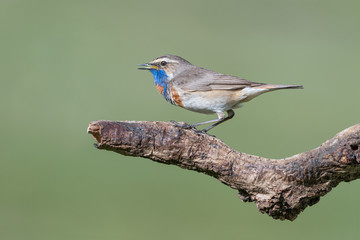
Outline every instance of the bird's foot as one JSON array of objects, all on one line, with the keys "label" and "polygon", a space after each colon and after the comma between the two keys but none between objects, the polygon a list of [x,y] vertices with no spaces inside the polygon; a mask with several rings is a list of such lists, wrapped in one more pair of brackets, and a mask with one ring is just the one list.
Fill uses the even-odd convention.
[{"label": "bird's foot", "polygon": [[206,132],[209,130],[205,129],[202,129],[204,130],[196,130],[200,133],[205,134],[209,136],[217,138],[216,137],[215,135],[212,135]]},{"label": "bird's foot", "polygon": [[173,123],[176,127],[179,127],[185,129],[193,129],[198,130],[193,126],[184,122],[180,123],[172,120],[169,122]]},{"label": "bird's foot", "polygon": [[203,134],[210,135],[208,136],[217,137],[213,135],[207,133],[208,129],[206,129],[200,130],[196,129],[194,125],[188,124],[184,122],[181,122],[181,123],[171,120],[170,122],[172,123],[177,127],[185,129],[189,129],[191,130],[198,135]]},{"label": "bird's foot", "polygon": [[194,127],[191,129],[191,130],[198,135],[200,135],[204,134],[212,137],[217,137],[214,135],[210,135],[212,134],[207,133],[206,129],[200,130],[199,130]]}]

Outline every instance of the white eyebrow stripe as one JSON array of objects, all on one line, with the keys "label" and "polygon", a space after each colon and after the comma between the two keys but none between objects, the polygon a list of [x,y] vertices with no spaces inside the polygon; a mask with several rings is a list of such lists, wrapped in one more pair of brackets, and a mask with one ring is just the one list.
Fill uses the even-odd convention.
[{"label": "white eyebrow stripe", "polygon": [[165,61],[167,62],[176,63],[180,63],[178,61],[166,58],[160,58],[162,59],[158,59],[157,62]]},{"label": "white eyebrow stripe", "polygon": [[174,60],[166,59],[168,60],[164,60],[168,62],[178,63],[178,61]]}]

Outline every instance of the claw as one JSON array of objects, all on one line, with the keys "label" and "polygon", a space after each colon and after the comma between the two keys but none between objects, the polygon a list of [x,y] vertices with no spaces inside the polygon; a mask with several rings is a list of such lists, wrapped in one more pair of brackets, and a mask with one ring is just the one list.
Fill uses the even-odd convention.
[{"label": "claw", "polygon": [[212,137],[217,137],[214,135],[212,135],[208,133],[207,132],[205,129],[201,130],[199,130],[194,127],[191,129],[191,130],[198,135],[200,135],[204,134]]},{"label": "claw", "polygon": [[175,121],[171,120],[170,122],[172,123],[177,127],[183,128],[186,129],[193,129],[195,128],[191,125],[186,123],[179,123]]},{"label": "claw", "polygon": [[196,129],[194,125],[188,124],[184,122],[185,123],[180,123],[173,120],[169,121],[174,124],[177,127],[185,129],[189,129],[191,130],[198,135],[203,134],[205,134],[209,136],[215,137],[217,136],[212,135],[207,133],[208,129],[204,128],[206,129],[200,130]]},{"label": "claw", "polygon": [[198,131],[203,134],[205,134],[209,136],[217,138],[216,137],[215,135],[212,135],[206,132],[208,131],[205,129]]}]

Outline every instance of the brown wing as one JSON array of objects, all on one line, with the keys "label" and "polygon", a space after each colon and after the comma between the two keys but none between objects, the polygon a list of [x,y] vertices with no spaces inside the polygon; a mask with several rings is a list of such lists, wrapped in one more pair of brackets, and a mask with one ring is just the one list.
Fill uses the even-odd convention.
[{"label": "brown wing", "polygon": [[259,86],[264,84],[258,83],[248,81],[244,79],[237,77],[223,74],[211,71],[203,68],[196,67],[191,69],[186,70],[174,78],[171,82],[174,86],[191,91],[200,91],[223,90],[237,90],[242,89],[249,86]]}]

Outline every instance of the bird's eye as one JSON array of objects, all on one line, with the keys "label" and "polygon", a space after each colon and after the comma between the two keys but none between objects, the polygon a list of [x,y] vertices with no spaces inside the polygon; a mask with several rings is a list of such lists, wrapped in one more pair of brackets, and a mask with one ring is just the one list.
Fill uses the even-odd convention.
[{"label": "bird's eye", "polygon": [[163,67],[165,67],[167,64],[167,62],[165,61],[161,61],[160,65]]}]

